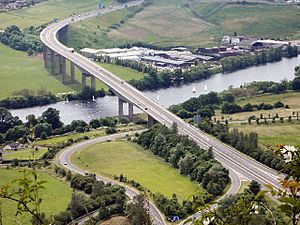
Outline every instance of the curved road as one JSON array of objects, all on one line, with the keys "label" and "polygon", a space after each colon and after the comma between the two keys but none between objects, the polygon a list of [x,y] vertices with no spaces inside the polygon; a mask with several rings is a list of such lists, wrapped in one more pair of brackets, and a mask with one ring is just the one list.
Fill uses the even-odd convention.
[{"label": "curved road", "polygon": [[[77,167],[71,163],[70,159],[71,155],[75,153],[77,151],[89,146],[100,142],[104,142],[108,140],[124,137],[128,134],[128,135],[132,135],[138,132],[139,133],[144,131],[145,130],[141,130],[139,131],[133,131],[124,133],[120,133],[101,137],[85,141],[69,147],[63,150],[58,157],[58,160],[60,164],[72,172],[84,175],[85,171],[78,167]],[[164,218],[160,213],[159,211],[151,201],[150,203],[150,214],[154,225],[166,225]],[[110,179],[106,178],[102,176],[97,176],[97,180],[100,180],[106,183],[118,184],[124,187],[128,196],[132,198],[140,193],[136,190]]]},{"label": "curved road", "polygon": [[[215,158],[230,170],[231,174],[237,173],[250,180],[256,180],[262,184],[269,184],[277,189],[281,189],[278,179],[283,178],[283,176],[278,174],[278,172],[258,162],[228,146],[216,139],[211,137],[197,128],[187,123],[154,101],[145,96],[143,93],[103,68],[94,62],[79,54],[70,52],[69,49],[58,41],[57,36],[58,31],[71,23],[85,19],[102,14],[112,12],[124,8],[125,4],[120,6],[111,7],[104,9],[73,16],[57,23],[53,23],[43,30],[40,35],[42,42],[49,48],[71,61],[76,65],[94,76],[111,88],[116,93],[127,101],[132,103],[136,106],[161,123],[169,127],[171,127],[173,123],[177,124],[178,130],[181,134],[186,135],[197,142],[200,147],[206,149],[212,146],[214,152]],[[234,175],[232,181],[233,185],[239,185],[240,181],[238,176]],[[128,7],[140,4],[143,2],[138,1],[127,4]]]}]

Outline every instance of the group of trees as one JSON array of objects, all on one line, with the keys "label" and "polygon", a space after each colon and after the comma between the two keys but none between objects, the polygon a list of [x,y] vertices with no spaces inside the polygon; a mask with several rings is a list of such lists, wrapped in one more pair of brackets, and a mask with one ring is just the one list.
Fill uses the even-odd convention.
[{"label": "group of trees", "polygon": [[267,103],[255,104],[248,103],[243,106],[241,106],[235,103],[230,103],[226,102],[222,105],[221,112],[225,114],[230,114],[242,112],[249,112],[257,110],[270,110],[276,108],[280,108],[284,107],[284,105],[280,100],[272,105]]},{"label": "group of trees", "polygon": [[29,55],[31,55],[35,52],[41,52],[43,47],[42,43],[39,38],[39,34],[44,27],[42,26],[36,28],[32,26],[29,27],[21,31],[19,27],[15,25],[11,25],[6,28],[4,32],[0,34],[0,39],[1,43],[2,43],[9,46],[14,49],[23,51],[27,51]]},{"label": "group of trees", "polygon": [[127,124],[130,122],[128,118],[124,117],[110,117],[98,119],[94,119],[87,123],[81,120],[74,120],[69,124],[66,125],[61,122],[59,112],[58,110],[52,108],[48,108],[45,112],[42,113],[41,117],[36,118],[35,115],[28,115],[26,118],[27,121],[24,123],[17,117],[12,116],[12,114],[6,109],[0,107],[0,144],[11,141],[20,141],[24,143],[31,141],[37,138],[47,139],[50,135],[60,135],[74,131],[79,132],[83,132],[87,131],[101,127],[108,127],[110,130],[106,132],[114,133],[115,131],[114,127],[118,124]]},{"label": "group of trees", "polygon": [[218,205],[218,208],[210,211],[204,214],[201,219],[195,222],[194,224],[209,224],[214,225],[237,224],[243,225],[258,224],[270,225],[275,224],[280,225],[284,225],[288,224],[283,218],[283,216],[280,211],[270,204],[264,196],[260,194],[260,185],[256,181],[252,181],[246,189],[242,192],[234,195],[230,195],[221,200]]},{"label": "group of trees", "polygon": [[220,195],[229,181],[228,170],[221,166],[213,157],[212,149],[204,150],[199,147],[196,142],[192,141],[188,137],[177,134],[176,125],[172,130],[162,125],[158,125],[153,128],[145,132],[139,136],[137,143],[145,148],[151,150],[154,154],[163,158],[175,168],[178,168],[181,174],[187,176],[192,180],[194,180],[201,184],[209,193],[215,196]]},{"label": "group of trees", "polygon": [[0,107],[3,107],[7,109],[14,109],[30,107],[47,105],[59,101],[59,98],[50,92],[45,90],[46,89],[42,88],[36,91],[27,89],[24,89],[14,92],[12,96],[2,100],[0,100]]},{"label": "group of trees", "polygon": [[206,118],[210,119],[215,113],[214,109],[224,101],[229,102],[234,102],[234,96],[231,94],[227,94],[221,97],[218,93],[214,92],[209,92],[211,93],[200,95],[199,97],[195,97],[190,99],[186,101],[181,104],[175,105],[170,106],[170,111],[171,111],[177,115],[182,118],[190,118],[194,116],[192,115],[200,115],[201,118]]},{"label": "group of trees", "polygon": [[256,133],[252,132],[251,131],[249,135],[245,134],[241,131],[239,132],[236,128],[229,131],[228,125],[218,122],[214,124],[212,121],[206,120],[202,120],[199,124],[199,128],[204,131],[208,133],[213,135],[223,142],[229,144],[237,149],[242,152],[248,155],[258,161],[268,166],[277,170],[281,170],[283,165],[284,161],[282,157],[274,155],[272,150],[266,149],[261,149],[258,145],[258,138]]},{"label": "group of trees", "polygon": [[271,62],[279,61],[284,57],[296,57],[298,54],[298,47],[289,45],[285,48],[271,48],[267,50],[263,50],[252,55],[249,54],[240,56],[234,56],[226,57],[220,60],[220,65],[221,63],[222,67],[223,72],[233,72],[233,71],[245,68],[252,66],[263,64]]},{"label": "group of trees", "polygon": [[59,214],[54,216],[54,222],[51,224],[60,225],[66,224],[79,217],[95,210],[99,209],[98,216],[93,220],[99,221],[104,219],[114,214],[124,214],[126,203],[126,198],[125,191],[122,187],[117,185],[105,184],[101,181],[97,181],[95,175],[90,174],[86,176],[77,174],[72,177],[70,185],[74,190],[82,191],[86,194],[79,192],[73,192],[71,200],[67,209]]},{"label": "group of trees", "polygon": [[0,107],[8,109],[14,109],[31,107],[40,106],[51,104],[59,101],[63,99],[68,99],[69,101],[78,100],[90,101],[94,98],[101,97],[105,97],[106,93],[104,89],[98,90],[91,89],[90,87],[85,87],[82,91],[74,93],[69,93],[61,97],[59,97],[42,87],[37,91],[26,89],[22,89],[18,91],[14,92],[12,96],[2,100],[0,100]]}]

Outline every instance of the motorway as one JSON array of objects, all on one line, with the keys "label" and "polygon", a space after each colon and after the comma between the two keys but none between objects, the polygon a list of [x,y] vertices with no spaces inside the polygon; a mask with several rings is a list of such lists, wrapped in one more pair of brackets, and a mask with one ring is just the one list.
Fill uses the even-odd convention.
[{"label": "motorway", "polygon": [[[85,141],[67,148],[62,151],[58,157],[58,159],[59,163],[67,169],[75,173],[81,174],[84,175],[84,174],[89,171],[85,171],[80,168],[79,168],[72,164],[70,159],[72,154],[73,154],[77,151],[85,148],[91,145],[101,142],[105,142],[105,141],[119,138],[124,137],[127,135],[133,135],[136,133],[140,133],[144,131],[145,130],[140,130],[138,131],[133,131],[124,133],[120,133],[101,137]],[[149,206],[149,211],[154,225],[166,225],[164,218],[159,211],[152,202],[150,202]],[[138,191],[120,183],[110,179],[98,175],[96,178],[106,183],[118,184],[124,187],[127,195],[132,198],[135,196],[139,194],[139,192]]]},{"label": "motorway", "polygon": [[[95,16],[115,11],[124,8],[125,5],[115,6],[104,9],[73,16],[59,22],[51,24],[41,32],[40,37],[43,43],[49,48],[61,55],[100,80],[120,96],[126,100],[132,103],[136,106],[159,122],[169,127],[171,127],[173,123],[177,124],[178,131],[182,134],[188,136],[192,139],[197,142],[200,147],[206,149],[212,145],[215,158],[222,163],[222,165],[229,169],[232,176],[232,184],[236,187],[238,187],[240,183],[240,179],[235,173],[240,174],[247,179],[252,180],[256,180],[261,184],[269,184],[278,189],[280,188],[279,179],[284,176],[279,175],[277,171],[271,169],[230,147],[203,132],[197,128],[187,123],[154,101],[145,96],[143,93],[103,68],[94,62],[77,53],[70,52],[68,48],[58,41],[58,31],[64,27],[72,23]],[[141,4],[141,1],[128,3],[128,7]]]}]

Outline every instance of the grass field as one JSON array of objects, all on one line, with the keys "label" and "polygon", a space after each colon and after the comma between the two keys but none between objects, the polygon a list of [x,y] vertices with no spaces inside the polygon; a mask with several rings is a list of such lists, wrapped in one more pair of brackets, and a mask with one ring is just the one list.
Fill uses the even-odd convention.
[{"label": "grass field", "polygon": [[[32,57],[28,57],[25,52],[17,51],[10,48],[0,43],[0,69],[1,67],[0,76],[1,81],[0,84],[0,99],[6,98],[12,95],[14,92],[24,88],[35,90],[42,88],[42,87],[53,93],[61,93],[73,91],[81,91],[81,72],[76,68],[75,75],[76,81],[74,84],[62,85],[62,77],[58,75],[50,75],[50,71],[46,70],[43,65],[43,62],[40,56]],[[143,77],[143,73],[136,72],[135,70],[111,64],[102,64],[102,66],[124,80],[139,79]],[[103,88],[107,90],[108,89],[100,80],[96,80],[96,88],[99,89]],[[70,74],[69,64],[67,62],[67,73]],[[87,84],[90,82],[88,77]]]},{"label": "grass field", "polygon": [[[255,104],[266,103],[272,104],[278,101],[282,101],[285,105],[289,105],[290,109],[283,108],[270,110],[262,110],[251,112],[247,112],[232,114],[223,114],[224,118],[230,120],[231,117],[234,122],[229,124],[231,128],[239,128],[237,129],[246,133],[253,132],[258,133],[259,138],[259,142],[264,145],[269,145],[274,146],[277,144],[300,145],[300,122],[293,118],[292,122],[288,122],[286,118],[282,124],[277,118],[275,125],[268,119],[268,124],[264,124],[264,120],[261,120],[261,124],[258,126],[254,120],[250,126],[247,121],[250,116],[255,115],[258,119],[262,113],[264,117],[269,118],[269,113],[271,118],[278,113],[279,117],[285,117],[292,116],[294,111],[295,115],[298,112],[300,115],[300,93],[298,92],[283,93],[285,94],[269,95],[257,96],[246,99],[242,99],[237,101],[238,104],[243,105],[247,103]],[[216,111],[218,121],[220,120],[222,115],[220,110]]]},{"label": "grass field", "polygon": [[109,177],[113,177],[113,175],[120,175],[121,173],[129,179],[132,179],[139,182],[144,187],[154,192],[159,192],[169,197],[171,197],[174,192],[180,201],[195,193],[195,191],[201,189],[200,186],[192,182],[186,177],[181,176],[178,171],[173,168],[159,157],[155,156],[150,152],[145,150],[137,144],[124,142],[110,142],[108,143],[100,143],[86,148],[74,154],[71,159],[73,163],[91,172]]},{"label": "grass field", "polygon": [[128,81],[134,79],[138,80],[143,78],[144,76],[144,74],[133,69],[116,65],[115,64],[111,64],[101,63],[100,65],[109,71],[116,75],[120,78],[126,81]]},{"label": "grass field", "polygon": [[[46,213],[46,216],[50,216],[58,213],[63,210],[65,210],[69,202],[71,197],[72,189],[66,184],[54,178],[47,174],[43,173],[38,173],[39,180],[45,180],[46,182],[44,185],[45,189],[41,191],[42,202],[41,205],[41,211]],[[31,217],[27,213],[17,217],[15,216],[16,208],[16,203],[6,200],[1,200],[1,204],[3,220],[3,224],[15,225],[20,224],[31,224],[30,221]],[[15,179],[22,177],[22,173],[15,169],[0,169],[1,178],[0,181],[0,187]],[[19,220],[19,223],[15,222]]]},{"label": "grass field", "polygon": [[239,131],[243,131],[246,133],[254,132],[258,133],[259,140],[259,144],[260,143],[264,145],[270,145],[274,147],[278,144],[291,145],[300,145],[300,122],[296,122],[288,123],[289,122],[281,123],[277,122],[276,124],[272,124],[270,123],[267,125],[263,124],[259,125],[254,124],[250,125],[245,125],[231,124],[230,127],[233,128],[238,128]]},{"label": "grass field", "polygon": [[[32,149],[30,148],[26,148],[26,149],[15,151],[4,151],[3,159],[15,159],[24,160],[33,159]],[[35,150],[35,159],[39,159],[46,151],[47,153],[47,148],[40,148],[42,149]]]},{"label": "grass field", "polygon": [[248,103],[255,104],[259,104],[264,103],[273,104],[276,102],[280,101],[285,104],[283,105],[288,105],[290,109],[281,108],[269,110],[261,110],[250,112],[245,112],[232,114],[222,114],[220,110],[216,110],[216,118],[221,121],[221,116],[223,115],[224,119],[228,119],[229,121],[230,117],[233,121],[247,121],[250,116],[254,115],[259,118],[261,113],[263,116],[268,118],[270,113],[271,118],[277,114],[281,117],[285,117],[292,116],[293,112],[297,113],[297,111],[300,115],[300,93],[298,92],[288,92],[288,93],[272,95],[265,95],[252,97],[238,100],[236,103],[242,106]]},{"label": "grass field", "polygon": [[[28,27],[29,25],[38,26],[47,23],[51,21],[55,18],[63,18],[67,17],[71,14],[80,12],[88,10],[97,9],[100,0],[86,0],[82,1],[74,0],[49,0],[38,4],[32,7],[18,10],[11,11],[4,13],[0,13],[0,29],[4,29],[10,25],[16,25],[22,28]],[[109,2],[108,0],[100,1],[105,3]]]},{"label": "grass field", "polygon": [[73,91],[75,90],[71,87],[63,85],[61,81],[60,76],[53,76],[49,75],[48,71],[44,69],[42,59],[38,57],[28,57],[25,52],[17,51],[10,48],[0,43],[0,80],[1,78],[0,87],[0,99],[2,99],[11,96],[13,92],[25,88],[35,90],[39,89],[43,87],[54,93]]}]

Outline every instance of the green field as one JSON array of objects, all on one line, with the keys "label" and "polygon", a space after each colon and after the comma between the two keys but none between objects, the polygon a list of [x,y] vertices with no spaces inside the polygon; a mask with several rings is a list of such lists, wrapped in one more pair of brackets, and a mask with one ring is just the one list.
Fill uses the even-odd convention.
[{"label": "green field", "polygon": [[273,104],[279,101],[289,106],[289,109],[284,108],[280,108],[269,110],[261,110],[250,112],[244,112],[232,114],[222,114],[220,110],[216,110],[216,116],[217,120],[221,120],[222,115],[225,119],[226,119],[234,121],[247,121],[250,116],[254,115],[259,118],[261,113],[263,116],[268,118],[270,113],[271,118],[277,114],[281,117],[285,117],[292,116],[293,112],[296,113],[298,112],[300,115],[300,93],[298,92],[287,92],[289,93],[257,96],[237,100],[236,103],[242,106],[248,103],[255,104],[259,104],[264,103]]},{"label": "green field", "polygon": [[[72,189],[66,184],[54,178],[47,174],[43,173],[38,173],[38,179],[46,181],[44,190],[41,190],[42,203],[41,204],[41,211],[46,213],[46,216],[50,216],[58,213],[61,211],[65,210],[69,202],[71,197]],[[3,220],[3,224],[15,225],[20,224],[31,224],[30,222],[31,216],[27,214],[22,215],[17,217],[15,216],[16,208],[16,204],[10,201],[1,199],[1,204]],[[0,169],[1,178],[0,181],[0,186],[4,185],[13,180],[22,177],[22,173],[15,169]]]},{"label": "green field", "polygon": [[[251,112],[246,112],[231,114],[223,114],[224,118],[229,120],[232,119],[232,123],[230,123],[230,128],[239,128],[237,129],[246,133],[253,132],[258,133],[259,138],[259,142],[264,145],[269,145],[274,146],[278,144],[296,145],[300,145],[300,123],[294,116],[292,122],[288,122],[286,118],[284,119],[284,123],[281,123],[277,118],[275,125],[268,119],[268,124],[264,124],[264,120],[261,120],[261,124],[258,126],[254,120],[250,126],[248,123],[248,119],[251,115],[255,115],[258,119],[262,113],[264,117],[269,118],[269,113],[271,118],[277,114],[281,117],[285,117],[292,116],[294,111],[295,116],[297,112],[300,114],[300,92],[289,92],[284,94],[268,95],[256,96],[244,99],[237,100],[237,104],[244,105],[248,103],[255,104],[266,103],[273,104],[278,101],[282,101],[285,105],[289,105],[290,109],[281,108],[277,109],[267,110],[262,110]],[[222,115],[219,109],[216,113],[216,118],[220,121]]]},{"label": "green field", "polygon": [[61,81],[61,76],[53,76],[49,75],[48,71],[44,68],[42,59],[39,57],[28,57],[25,52],[17,51],[10,48],[0,43],[0,80],[1,78],[0,87],[0,99],[2,99],[10,96],[16,91],[25,88],[36,90],[42,87],[46,88],[49,91],[56,93],[74,91],[75,87],[63,85]]},{"label": "green field", "polygon": [[202,190],[200,186],[192,182],[186,177],[181,176],[178,171],[173,168],[159,157],[155,156],[150,152],[145,150],[137,144],[124,142],[109,142],[104,143],[100,143],[86,148],[74,154],[71,158],[72,162],[88,171],[110,177],[122,174],[128,178],[139,182],[144,187],[154,192],[159,192],[169,197],[171,197],[174,192],[180,201],[195,193],[196,190]]},{"label": "green field", "polygon": [[243,131],[246,133],[254,132],[258,133],[259,140],[259,144],[260,143],[267,146],[270,145],[274,147],[278,144],[291,145],[300,145],[300,138],[299,140],[300,132],[300,122],[298,121],[299,122],[294,122],[290,123],[286,122],[283,123],[277,122],[274,124],[269,123],[268,125],[263,124],[259,125],[255,125],[254,121],[252,125],[245,125],[231,124],[230,127],[233,128],[238,128],[239,131]]},{"label": "green field", "polygon": [[[24,149],[16,151],[4,151],[3,159],[15,159],[24,160],[33,159],[33,155],[32,153],[33,149],[29,148],[25,148],[27,149]],[[40,148],[42,149],[34,150],[34,155],[35,159],[39,159],[43,154],[47,152],[47,148]]]},{"label": "green field", "polygon": [[[1,67],[0,76],[1,81],[0,84],[0,99],[6,98],[12,95],[14,92],[24,88],[35,90],[42,88],[42,87],[53,93],[61,93],[81,90],[81,74],[77,68],[75,72],[76,81],[74,84],[62,85],[62,77],[58,75],[50,75],[50,71],[48,71],[44,68],[42,60],[40,56],[28,57],[25,52],[17,51],[10,48],[0,43],[0,69]],[[116,75],[125,80],[138,79],[143,78],[143,73],[140,73],[132,69],[126,68],[112,64],[102,64],[104,68],[112,72]],[[96,83],[96,88],[99,89],[103,88],[108,89],[101,81],[97,80]],[[67,72],[69,75],[69,63],[67,63]],[[88,77],[87,84],[90,82]]]},{"label": "green field", "polygon": [[[55,18],[67,18],[70,14],[74,13],[83,12],[83,11],[97,9],[100,0],[86,0],[82,1],[74,0],[48,0],[35,5],[35,6],[28,8],[6,12],[4,13],[0,13],[0,29],[4,29],[10,25],[16,25],[22,28],[28,27],[29,25],[38,26],[50,22]],[[108,0],[100,1],[107,4]]]},{"label": "green field", "polygon": [[128,81],[134,79],[138,80],[143,78],[144,76],[144,74],[133,69],[126,67],[119,66],[114,64],[110,64],[102,63],[100,65],[109,71],[116,75],[120,78],[126,81]]}]

